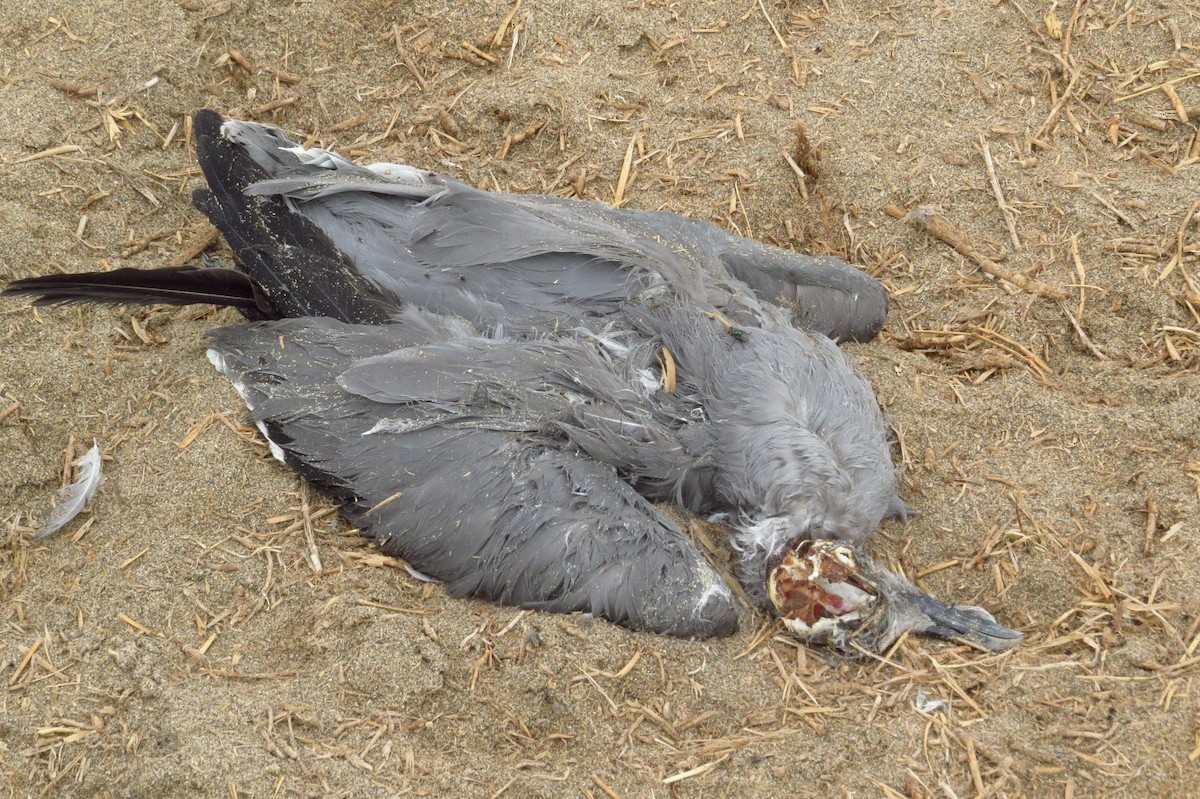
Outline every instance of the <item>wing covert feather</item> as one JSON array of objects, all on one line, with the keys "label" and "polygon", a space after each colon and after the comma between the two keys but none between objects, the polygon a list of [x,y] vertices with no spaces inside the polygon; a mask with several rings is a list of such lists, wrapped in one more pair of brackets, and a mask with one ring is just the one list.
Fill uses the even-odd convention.
[{"label": "wing covert feather", "polygon": [[[613,467],[580,453],[566,439],[511,429],[506,408],[455,404],[452,390],[430,401],[409,398],[385,405],[342,387],[355,365],[374,358],[377,366],[392,353],[419,345],[405,325],[378,327],[345,325],[326,319],[298,319],[214,331],[214,361],[233,381],[287,462],[343,504],[342,513],[389,553],[399,555],[423,572],[444,581],[452,593],[556,612],[587,611],[633,628],[691,638],[730,633],[736,625],[736,606],[727,586],[679,527],[619,478]],[[376,427],[385,418],[395,424]]]}]

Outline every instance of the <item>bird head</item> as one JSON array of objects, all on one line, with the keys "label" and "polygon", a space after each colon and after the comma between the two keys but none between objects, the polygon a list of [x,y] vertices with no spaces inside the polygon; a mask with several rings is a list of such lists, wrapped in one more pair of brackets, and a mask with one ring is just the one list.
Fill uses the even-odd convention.
[{"label": "bird head", "polygon": [[827,638],[840,644],[871,615],[879,601],[878,588],[863,576],[852,546],[837,541],[806,538],[785,549],[777,563],[767,569],[767,597],[787,627],[800,638]]},{"label": "bird head", "polygon": [[1018,643],[1024,635],[1000,625],[982,608],[948,605],[924,592],[903,577],[877,565],[862,549],[841,541],[801,537],[789,543],[768,565],[766,579],[767,597],[773,609],[792,633],[803,640],[829,643],[838,648],[849,648],[853,641],[876,652],[884,649],[906,631],[955,640],[965,640],[992,651],[1005,651]]}]

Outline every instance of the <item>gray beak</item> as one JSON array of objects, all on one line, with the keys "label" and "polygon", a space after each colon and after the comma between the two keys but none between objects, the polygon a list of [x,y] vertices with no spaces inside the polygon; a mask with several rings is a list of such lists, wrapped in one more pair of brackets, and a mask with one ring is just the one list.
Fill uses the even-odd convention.
[{"label": "gray beak", "polygon": [[969,606],[950,606],[923,592],[916,592],[908,597],[914,607],[929,619],[930,625],[922,630],[920,626],[914,631],[951,640],[963,640],[996,652],[1006,651],[1024,639],[1024,634],[996,623],[989,613],[981,608]]}]

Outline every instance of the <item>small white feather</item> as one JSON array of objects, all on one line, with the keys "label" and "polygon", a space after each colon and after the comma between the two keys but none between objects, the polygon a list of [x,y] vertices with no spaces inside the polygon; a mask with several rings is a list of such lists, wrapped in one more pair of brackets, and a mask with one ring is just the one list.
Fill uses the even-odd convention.
[{"label": "small white feather", "polygon": [[263,421],[258,421],[256,425],[263,437],[267,442],[272,456],[281,463],[286,463],[284,450],[278,445],[270,439],[266,425]]},{"label": "small white feather", "polygon": [[404,567],[410,576],[419,581],[433,583],[440,583],[440,580],[417,570],[407,563],[403,563]]},{"label": "small white feather", "polygon": [[58,491],[56,506],[52,517],[40,531],[35,535],[34,540],[41,540],[57,532],[79,514],[93,497],[105,478],[102,472],[102,460],[99,445],[94,442],[94,446],[75,462],[78,472],[78,476],[74,483]]},{"label": "small white feather", "polygon": [[917,712],[926,715],[930,715],[947,707],[947,702],[943,699],[936,697],[930,697],[923,691],[918,691],[914,705]]},{"label": "small white feather", "polygon": [[361,436],[373,435],[377,433],[403,433],[419,429],[424,426],[424,423],[419,421],[402,419],[382,419],[374,424],[371,428],[362,433]]},{"label": "small white feather", "polygon": [[423,185],[431,182],[426,179],[427,172],[408,165],[382,162],[366,165],[367,169],[384,178],[400,183],[411,185]]},{"label": "small white feather", "polygon": [[302,163],[328,169],[336,169],[340,166],[349,167],[353,165],[337,154],[320,148],[305,148],[301,146],[296,146],[279,149],[294,154]]}]

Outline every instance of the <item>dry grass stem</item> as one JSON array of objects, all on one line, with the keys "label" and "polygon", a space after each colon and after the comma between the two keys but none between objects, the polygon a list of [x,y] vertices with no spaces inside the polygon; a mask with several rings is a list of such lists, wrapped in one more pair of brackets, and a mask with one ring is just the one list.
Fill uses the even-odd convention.
[{"label": "dry grass stem", "polygon": [[907,214],[900,213],[900,218],[922,229],[976,263],[981,270],[1021,289],[1049,299],[1066,300],[1068,295],[1062,289],[1034,280],[1004,268],[979,252],[970,242],[966,234],[931,207],[916,208]]},{"label": "dry grass stem", "polygon": [[1020,252],[1022,248],[1021,242],[1016,229],[1015,216],[1011,208],[1006,202],[995,169],[990,149],[985,138],[980,134],[979,141],[984,159],[985,169],[998,206],[1003,216],[1010,235],[1010,239],[1015,251]]}]

